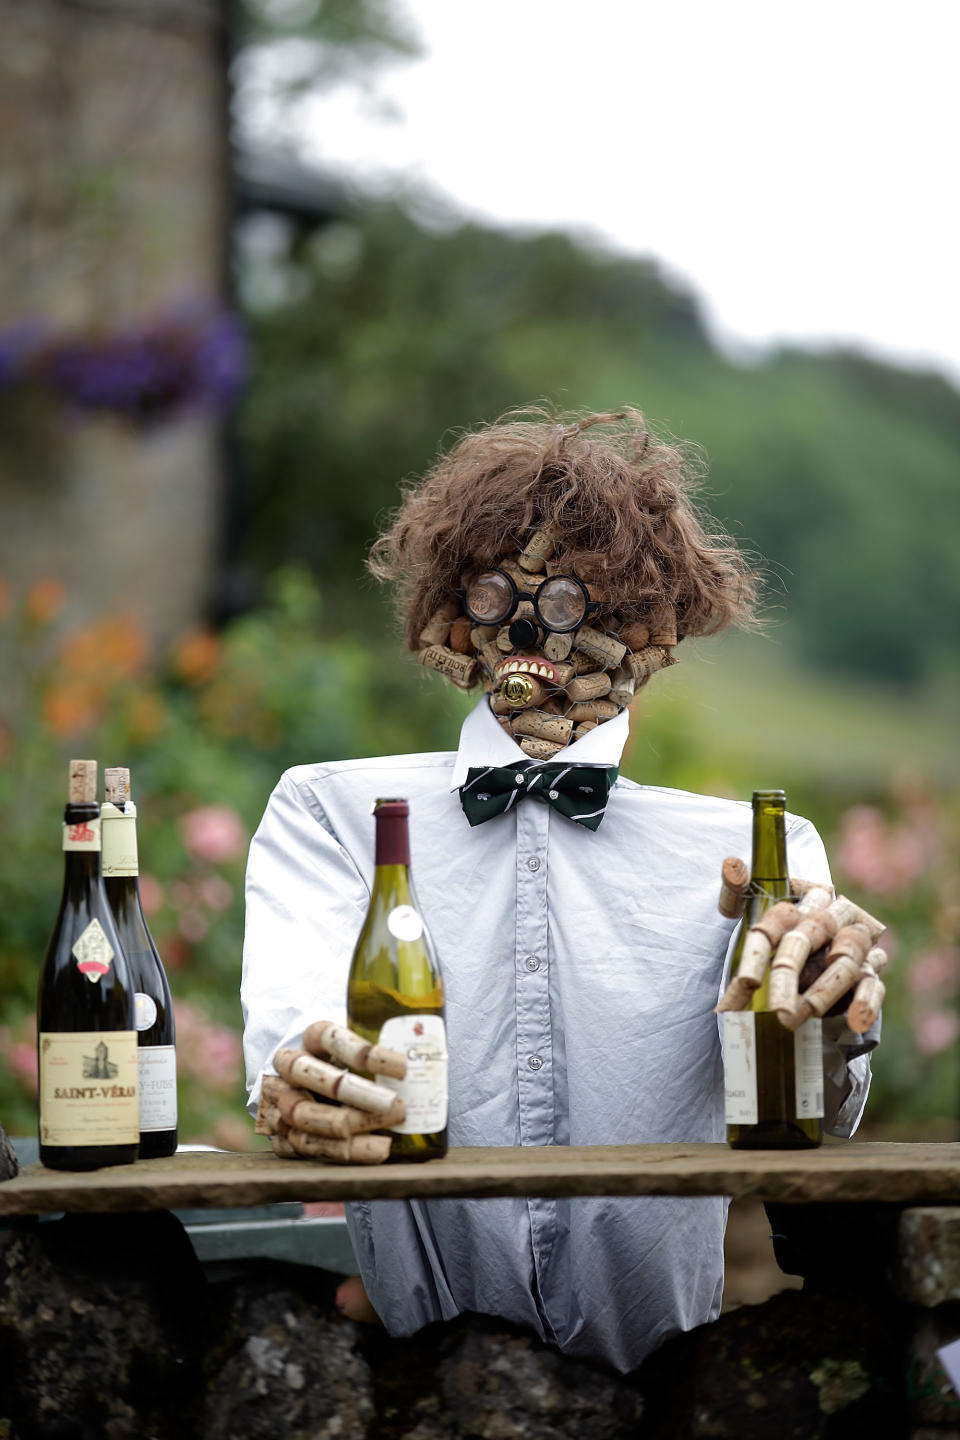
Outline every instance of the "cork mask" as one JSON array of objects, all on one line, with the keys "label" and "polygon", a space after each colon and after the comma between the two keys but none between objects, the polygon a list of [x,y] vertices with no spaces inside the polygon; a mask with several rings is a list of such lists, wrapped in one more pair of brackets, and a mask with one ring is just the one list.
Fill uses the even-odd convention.
[{"label": "cork mask", "polygon": [[490,705],[499,722],[531,758],[547,759],[630,704],[637,690],[657,671],[674,662],[670,649],[677,643],[675,617],[625,621],[604,601],[602,593],[576,573],[575,552],[562,552],[547,532],[537,531],[520,552],[503,557],[494,566],[465,575],[458,597],[432,619],[421,636],[420,662],[443,673],[462,688],[469,688],[479,680],[490,697]]}]

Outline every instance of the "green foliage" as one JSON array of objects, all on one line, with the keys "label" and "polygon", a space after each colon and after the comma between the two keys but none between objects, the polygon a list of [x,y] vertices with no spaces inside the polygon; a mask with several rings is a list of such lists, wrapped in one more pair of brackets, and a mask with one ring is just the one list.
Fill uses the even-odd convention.
[{"label": "green foliage", "polygon": [[237,1147],[251,1142],[240,1071],[238,986],[243,927],[243,870],[248,840],[283,769],[311,758],[342,758],[383,748],[441,748],[455,732],[465,699],[412,663],[400,665],[386,640],[361,649],[352,638],[325,633],[319,593],[305,572],[290,567],[272,578],[265,610],[236,621],[221,638],[204,632],[184,636],[168,655],[152,659],[134,622],[111,614],[80,631],[57,632],[55,619],[65,599],[55,581],[40,582],[25,597],[0,597],[0,653],[6,682],[0,719],[0,828],[9,839],[0,880],[0,1115],[11,1134],[35,1128],[34,1008],[39,969],[56,912],[62,868],[58,843],[69,758],[89,754],[102,765],[129,764],[138,808],[143,891],[153,932],[169,974],[177,1008],[182,1136]]},{"label": "green foliage", "polygon": [[711,463],[711,506],[746,543],[770,559],[774,605],[786,605],[794,649],[834,668],[916,685],[947,664],[960,618],[960,576],[950,548],[960,525],[960,396],[938,377],[901,372],[854,354],[781,351],[756,364],[736,364],[716,352],[704,330],[694,298],[648,263],[582,245],[562,234],[520,235],[464,224],[410,196],[419,224],[397,204],[368,204],[326,230],[295,238],[286,259],[289,300],[253,312],[254,379],[240,423],[252,478],[248,554],[266,569],[295,554],[346,591],[347,613],[362,611],[367,598],[354,590],[377,513],[396,505],[401,478],[424,472],[445,437],[514,406],[547,398],[563,408],[600,408],[633,402],[677,435],[703,445]]}]

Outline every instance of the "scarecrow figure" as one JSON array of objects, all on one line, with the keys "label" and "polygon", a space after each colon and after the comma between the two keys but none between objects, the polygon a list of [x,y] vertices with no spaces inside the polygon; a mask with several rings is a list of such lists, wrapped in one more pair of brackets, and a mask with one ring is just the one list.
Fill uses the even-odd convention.
[{"label": "scarecrow figure", "polygon": [[[299,766],[282,777],[250,849],[243,997],[251,1109],[277,1046],[298,1044],[306,1024],[320,1016],[343,1021],[349,960],[366,908],[373,865],[370,808],[378,795],[408,796],[414,874],[444,970],[451,1070],[448,1140],[456,1147],[725,1140],[722,1064],[716,1010],[736,922],[716,909],[720,858],[750,853],[751,812],[748,804],[635,783],[618,775],[634,694],[673,659],[680,640],[752,622],[757,579],[733,542],[694,505],[698,466],[682,449],[654,438],[635,410],[558,422],[540,411],[514,416],[465,436],[409,493],[369,559],[373,575],[396,584],[408,644],[422,662],[463,688],[482,687],[455,750]],[[467,1311],[492,1314],[526,1326],[565,1352],[631,1370],[668,1336],[717,1317],[721,1296],[725,1199],[651,1197],[357,1202],[346,1209],[368,1299],[392,1335]],[[840,1020],[825,1022],[826,1129],[851,1136],[865,1106],[875,1031],[851,1037]],[[809,821],[787,816],[790,873],[829,884],[824,847]]]}]

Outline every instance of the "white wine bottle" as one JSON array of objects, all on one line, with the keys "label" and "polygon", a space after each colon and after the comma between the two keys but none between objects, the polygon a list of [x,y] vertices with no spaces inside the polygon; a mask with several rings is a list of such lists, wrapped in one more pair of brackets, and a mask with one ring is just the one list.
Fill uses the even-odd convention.
[{"label": "white wine bottle", "polygon": [[135,997],[135,1024],[138,1035],[138,1075],[140,1110],[140,1159],[172,1155],[178,1142],[177,1076],[173,1004],[164,968],[144,915],[140,893],[137,833],[137,808],[130,798],[130,776],[127,767],[105,768],[105,803],[101,806],[102,862],[105,888],[130,971]]},{"label": "white wine bottle", "polygon": [[100,817],[96,800],[97,762],[83,760],[70,762],[68,797],[63,826],[64,884],[60,907],[45,957],[38,990],[39,1154],[42,1164],[55,1169],[88,1170],[137,1160],[139,1135],[137,1035],[134,1023],[134,991],[102,879]]},{"label": "white wine bottle", "polygon": [[407,800],[382,798],[375,803],[376,840],[374,881],[368,911],[355,948],[347,987],[347,1024],[366,1039],[398,1049],[407,1057],[407,1075],[404,1081],[371,1076],[401,1094],[406,1104],[406,1120],[392,1129],[391,1159],[419,1161],[442,1157],[447,1150],[448,1072],[443,983],[438,959],[419,908],[411,880]]},{"label": "white wine bottle", "polygon": [[[809,1019],[795,1033],[783,1027],[769,1004],[769,966],[765,979],[754,992],[750,1010],[723,1012],[723,1041],[728,1143],[734,1148],[810,1149],[821,1143],[823,1106],[822,1031],[820,1019]],[[774,902],[791,898],[786,856],[784,791],[754,791],[751,877],[744,916],[730,971],[735,974],[748,930]]]}]

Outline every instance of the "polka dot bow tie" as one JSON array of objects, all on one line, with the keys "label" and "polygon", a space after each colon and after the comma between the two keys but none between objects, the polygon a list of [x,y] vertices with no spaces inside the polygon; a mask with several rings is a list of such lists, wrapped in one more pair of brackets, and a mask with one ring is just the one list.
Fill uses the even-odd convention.
[{"label": "polka dot bow tie", "polygon": [[617,766],[544,764],[528,760],[511,767],[469,768],[466,782],[459,790],[462,807],[471,826],[477,825],[508,810],[525,797],[533,796],[547,803],[569,819],[594,831],[601,823],[608,796],[618,776]]}]

